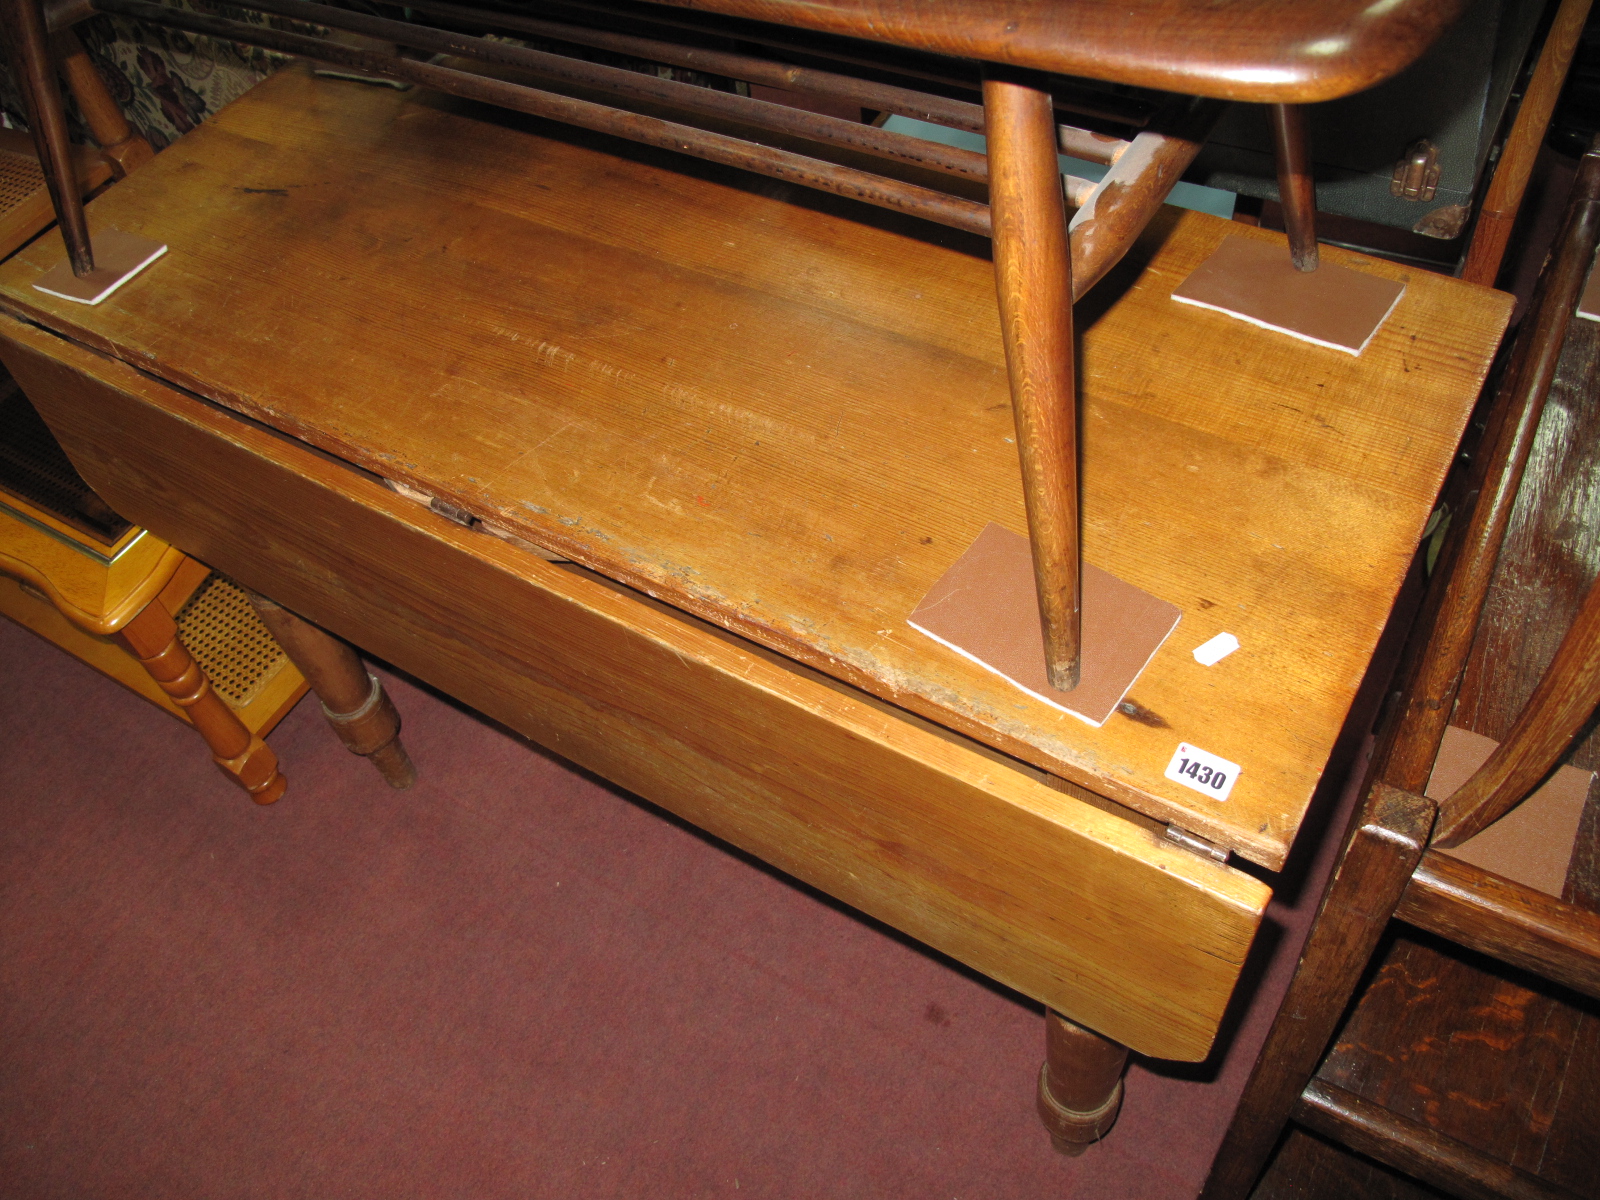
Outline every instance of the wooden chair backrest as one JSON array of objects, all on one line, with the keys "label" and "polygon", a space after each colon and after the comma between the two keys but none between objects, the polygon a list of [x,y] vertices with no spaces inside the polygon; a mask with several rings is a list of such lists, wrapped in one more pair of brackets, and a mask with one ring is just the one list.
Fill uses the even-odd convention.
[{"label": "wooden chair backrest", "polygon": [[[1376,754],[1374,776],[1395,788],[1421,794],[1426,785],[1454,703],[1568,328],[1600,241],[1600,142],[1599,138],[1581,163],[1567,212],[1491,414],[1479,456],[1481,474],[1468,491],[1477,497],[1469,518],[1441,561],[1440,571],[1448,586],[1435,589],[1420,621],[1427,637],[1414,639],[1411,655],[1402,667],[1405,710]],[[1600,596],[1592,590],[1551,667],[1505,742],[1474,776],[1443,804],[1433,841],[1441,847],[1455,846],[1514,808],[1549,771],[1600,701],[1600,678],[1595,663],[1600,645]]]}]

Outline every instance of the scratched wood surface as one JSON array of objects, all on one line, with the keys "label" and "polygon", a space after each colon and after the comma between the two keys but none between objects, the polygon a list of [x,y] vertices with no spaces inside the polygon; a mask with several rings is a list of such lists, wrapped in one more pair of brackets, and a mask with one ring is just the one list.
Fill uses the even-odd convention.
[{"label": "scratched wood surface", "polygon": [[551,749],[918,939],[1145,1054],[1194,1061],[1207,1056],[1270,893],[1253,876],[1172,844],[1157,824],[801,666],[575,566],[556,567],[523,547],[441,516],[361,473],[73,343],[0,315],[0,353],[72,449],[87,478],[122,512],[201,552],[220,569]]},{"label": "scratched wood surface", "polygon": [[[90,206],[91,228],[116,225],[169,242],[169,255],[97,309],[56,301],[28,285],[63,252],[46,238],[0,268],[0,304],[361,465],[424,490],[614,578],[1164,821],[1173,821],[1271,867],[1281,863],[1366,665],[1508,314],[1509,296],[1331,250],[1326,259],[1409,281],[1406,296],[1359,361],[1170,301],[1170,292],[1227,234],[1282,239],[1198,214],[1166,213],[1125,263],[1080,305],[1086,559],[1182,608],[1181,625],[1132,689],[1129,709],[1098,730],[1030,698],[908,628],[905,616],[987,522],[1026,527],[988,247],[964,235],[648,150],[428,96],[311,78],[297,69],[274,77]],[[1180,739],[1242,765],[1232,796],[1222,804],[1162,777]],[[1244,648],[1210,669],[1188,651],[1226,629]]]}]

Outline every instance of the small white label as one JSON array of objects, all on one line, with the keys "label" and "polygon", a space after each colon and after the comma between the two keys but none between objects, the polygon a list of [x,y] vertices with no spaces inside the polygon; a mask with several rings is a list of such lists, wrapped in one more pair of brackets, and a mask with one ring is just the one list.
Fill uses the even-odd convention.
[{"label": "small white label", "polygon": [[1230,633],[1224,632],[1217,635],[1193,650],[1193,656],[1202,666],[1211,666],[1238,649],[1240,644],[1237,638]]},{"label": "small white label", "polygon": [[1219,801],[1227,799],[1240,771],[1240,766],[1186,743],[1180,743],[1165,772],[1165,777]]}]

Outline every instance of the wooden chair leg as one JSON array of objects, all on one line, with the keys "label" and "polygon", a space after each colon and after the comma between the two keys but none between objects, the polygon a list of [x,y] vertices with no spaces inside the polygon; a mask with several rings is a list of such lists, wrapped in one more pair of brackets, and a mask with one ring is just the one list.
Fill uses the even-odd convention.
[{"label": "wooden chair leg", "polygon": [[110,161],[115,179],[120,179],[153,158],[154,152],[146,140],[132,129],[76,34],[68,28],[53,36],[61,67],[80,109],[103,155]]},{"label": "wooden chair leg", "polygon": [[1381,784],[1374,786],[1327,889],[1291,984],[1260,1054],[1207,1181],[1201,1200],[1235,1200],[1249,1195],[1295,1105],[1320,1062],[1342,1014],[1427,845],[1436,810],[1431,800]]},{"label": "wooden chair leg", "polygon": [[95,268],[81,195],[75,176],[63,103],[47,42],[45,21],[40,0],[0,0],[0,23],[11,51],[11,60],[36,147],[74,274],[82,278]]},{"label": "wooden chair leg", "polygon": [[1315,216],[1316,204],[1315,191],[1303,108],[1299,105],[1276,104],[1269,106],[1273,136],[1281,206],[1294,266],[1302,272],[1315,271],[1319,264]]},{"label": "wooden chair leg", "polygon": [[181,642],[173,617],[158,603],[150,603],[116,635],[121,644],[133,654],[168,696],[184,709],[210,749],[218,766],[259,804],[269,804],[282,797],[287,783],[278,768],[276,756],[260,737],[250,732],[210,685],[208,679]]},{"label": "wooden chair leg", "polygon": [[1486,286],[1494,286],[1540,148],[1591,10],[1590,0],[1563,0],[1553,21],[1484,196],[1459,278]]},{"label": "wooden chair leg", "polygon": [[416,780],[416,770],[399,739],[400,717],[377,677],[369,673],[352,647],[268,598],[252,593],[250,598],[262,620],[321,701],[324,714],[338,736],[353,753],[367,757],[389,785],[400,790],[411,786]]},{"label": "wooden chair leg", "polygon": [[1105,1136],[1117,1118],[1124,1093],[1122,1079],[1129,1049],[1067,1019],[1052,1010],[1046,1010],[1046,1058],[1040,1072],[1037,1095],[1037,1110],[1057,1152],[1072,1156],[1081,1155],[1089,1144]]},{"label": "wooden chair leg", "polygon": [[1053,686],[1066,691],[1077,686],[1080,666],[1080,534],[1076,396],[1072,311],[1072,270],[1052,100],[1047,92],[991,76],[983,82],[996,279],[1049,677]]}]

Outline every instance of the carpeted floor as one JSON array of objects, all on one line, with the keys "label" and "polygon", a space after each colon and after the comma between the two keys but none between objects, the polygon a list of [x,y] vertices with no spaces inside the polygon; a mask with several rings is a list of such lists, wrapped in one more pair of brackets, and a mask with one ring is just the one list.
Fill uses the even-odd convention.
[{"label": "carpeted floor", "polygon": [[[291,784],[278,806],[256,809],[215,771],[192,731],[18,627],[0,622],[0,1195],[9,1198],[450,1197],[1187,1197],[1195,1194],[1264,1030],[1262,1005],[1236,1014],[1227,1057],[1199,1069],[1135,1062],[1114,1136],[1074,1161],[1054,1154],[1031,1109],[1043,1038],[1041,1009],[765,868],[403,679],[388,678],[422,782],[398,794],[334,740],[313,702],[303,702],[271,737]],[[1302,927],[1317,889],[1304,888],[1296,910],[1275,905],[1263,995],[1276,996],[1288,965],[1276,927]]]}]

